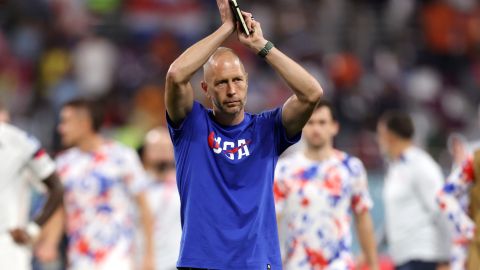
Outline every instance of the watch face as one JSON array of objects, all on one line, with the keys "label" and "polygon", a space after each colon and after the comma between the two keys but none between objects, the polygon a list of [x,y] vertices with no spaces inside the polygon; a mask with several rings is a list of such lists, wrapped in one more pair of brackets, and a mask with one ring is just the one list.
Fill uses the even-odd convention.
[{"label": "watch face", "polygon": [[243,33],[248,36],[250,35],[250,32],[246,24],[242,14],[239,6],[236,0],[229,0],[229,4],[232,10],[233,15],[234,13],[235,21],[238,22],[240,24],[240,28]]}]

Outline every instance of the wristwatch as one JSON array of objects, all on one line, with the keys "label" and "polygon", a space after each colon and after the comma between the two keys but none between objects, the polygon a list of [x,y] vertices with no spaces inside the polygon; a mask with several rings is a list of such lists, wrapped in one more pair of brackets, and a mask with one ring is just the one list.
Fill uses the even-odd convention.
[{"label": "wristwatch", "polygon": [[274,44],[272,42],[268,41],[267,41],[266,45],[258,52],[258,55],[263,58],[265,58],[268,54],[273,47],[274,49]]}]

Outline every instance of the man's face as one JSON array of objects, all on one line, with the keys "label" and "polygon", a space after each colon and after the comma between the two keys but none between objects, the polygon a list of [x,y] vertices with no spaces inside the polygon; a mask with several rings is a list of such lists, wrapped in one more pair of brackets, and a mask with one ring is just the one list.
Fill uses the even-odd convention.
[{"label": "man's face", "polygon": [[0,109],[0,123],[7,123],[11,120],[10,119],[8,111]]},{"label": "man's face", "polygon": [[61,110],[60,115],[60,122],[58,126],[58,131],[61,136],[62,144],[67,147],[76,146],[86,134],[91,131],[91,120],[86,110],[79,108],[70,107],[66,106]]},{"label": "man's face", "polygon": [[338,132],[339,128],[338,123],[333,120],[331,113],[328,107],[322,107],[316,110],[315,110],[303,129],[303,136],[306,141],[308,147],[315,148],[321,148],[332,144],[333,138]]},{"label": "man's face", "polygon": [[205,81],[201,83],[206,95],[211,101],[217,111],[225,114],[234,115],[242,112],[246,103],[248,83],[248,77],[239,59],[231,53],[223,53],[216,58],[211,64],[205,75]]},{"label": "man's face", "polygon": [[380,121],[377,125],[377,138],[379,147],[382,154],[388,156],[386,157],[391,157],[391,151],[393,136],[384,123]]},{"label": "man's face", "polygon": [[164,163],[175,163],[174,155],[174,151],[173,146],[167,133],[166,136],[160,136],[150,139],[145,145],[144,153],[144,157],[145,163],[149,166],[153,166],[157,164]]}]

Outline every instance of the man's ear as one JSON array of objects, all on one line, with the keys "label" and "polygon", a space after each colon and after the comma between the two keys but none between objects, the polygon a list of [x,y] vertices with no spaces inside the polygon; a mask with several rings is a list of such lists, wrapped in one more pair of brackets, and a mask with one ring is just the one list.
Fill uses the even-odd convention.
[{"label": "man's ear", "polygon": [[334,124],[333,128],[334,134],[332,135],[336,136],[339,132],[340,128],[340,126],[339,122],[335,121],[334,120],[333,126]]},{"label": "man's ear", "polygon": [[203,91],[207,98],[210,98],[208,91],[208,85],[205,81],[201,81],[201,87]]}]

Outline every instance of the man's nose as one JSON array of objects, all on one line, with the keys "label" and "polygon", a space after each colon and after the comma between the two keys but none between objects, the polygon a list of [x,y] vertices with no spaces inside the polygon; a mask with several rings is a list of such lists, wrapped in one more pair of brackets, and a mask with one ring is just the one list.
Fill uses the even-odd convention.
[{"label": "man's nose", "polygon": [[227,95],[230,96],[234,96],[236,94],[236,90],[235,86],[233,82],[229,82],[228,84],[227,91]]}]

